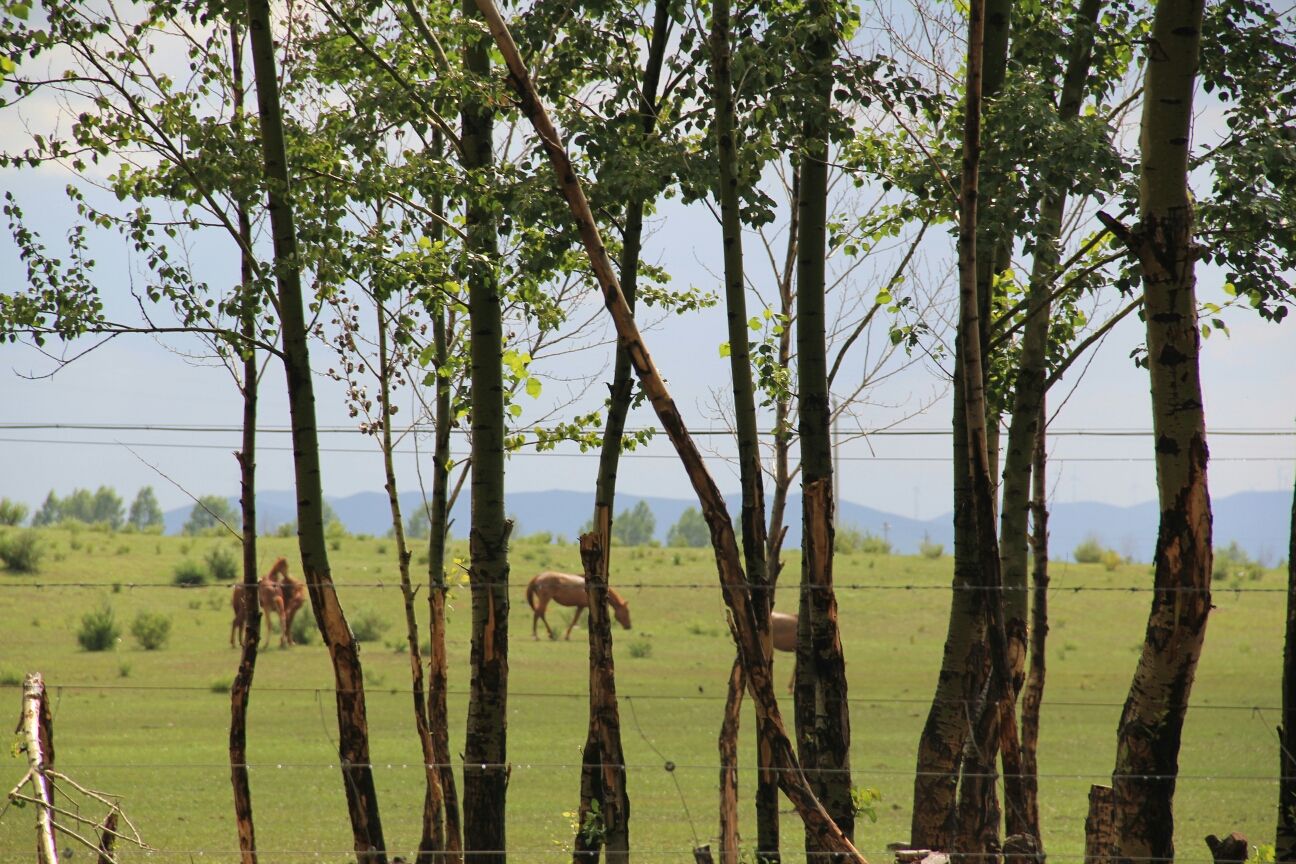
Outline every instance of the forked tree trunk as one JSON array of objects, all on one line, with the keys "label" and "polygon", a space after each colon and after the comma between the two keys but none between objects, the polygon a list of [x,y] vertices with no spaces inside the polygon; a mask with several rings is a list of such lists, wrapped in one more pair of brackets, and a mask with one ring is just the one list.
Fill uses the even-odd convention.
[{"label": "forked tree trunk", "polygon": [[[799,123],[802,134],[801,186],[798,202],[800,232],[797,259],[797,356],[802,485],[803,548],[795,691],[798,747],[802,765],[811,770],[810,785],[846,839],[854,838],[854,809],[851,795],[849,703],[845,664],[837,622],[837,607],[833,584],[834,499],[830,426],[831,408],[827,374],[825,313],[829,136],[828,127],[834,81],[833,62],[839,31],[834,5],[818,0],[807,5],[808,32],[804,49],[809,89]],[[808,856],[829,852],[816,832],[807,829],[805,847]]]},{"label": "forked tree trunk", "polygon": [[[976,0],[970,5],[963,163],[960,202],[959,252],[961,349],[964,362],[962,382],[967,418],[967,432],[981,604],[986,625],[991,671],[986,699],[981,711],[997,713],[998,731],[991,720],[976,717],[974,728],[987,734],[976,742],[980,754],[993,753],[995,746],[1002,742],[1008,833],[1021,833],[1020,757],[1010,659],[1003,613],[1001,576],[995,520],[995,505],[986,435],[986,408],[976,272],[977,198],[980,150],[981,64],[984,29],[984,0]],[[988,849],[959,850],[982,854]]]},{"label": "forked tree trunk", "polygon": [[1281,725],[1278,730],[1280,749],[1278,811],[1275,847],[1276,862],[1296,862],[1296,491],[1293,495],[1287,564],[1287,603],[1282,675],[1282,708]]},{"label": "forked tree trunk", "polygon": [[[255,493],[255,452],[259,378],[254,344],[257,310],[260,304],[259,289],[254,280],[253,265],[248,252],[252,247],[251,225],[246,202],[240,201],[237,207],[237,225],[241,243],[241,284],[240,327],[244,338],[242,383],[243,417],[241,448],[236,455],[240,468],[240,498],[242,517],[242,580],[244,623],[240,661],[230,689],[231,711],[229,750],[236,827],[242,864],[257,864],[257,854],[250,784],[247,768],[246,722],[260,639],[261,610],[257,595],[258,574]],[[233,124],[236,131],[243,128],[245,90],[243,72],[243,33],[238,20],[231,20],[229,27],[231,51],[231,88]]]},{"label": "forked tree trunk", "polygon": [[[477,95],[464,101],[462,112],[462,163],[470,178],[464,223],[472,262],[468,275],[471,367],[472,479],[469,576],[472,600],[471,679],[464,755],[464,859],[469,862],[503,862],[506,856],[507,730],[509,575],[508,540],[512,525],[506,518],[504,495],[504,399],[502,345],[502,304],[496,272],[498,225],[489,201],[486,174],[493,160],[493,110]],[[469,37],[464,52],[465,69],[480,83],[490,76],[489,36],[481,33]],[[472,17],[472,0],[464,0],[463,11]]]},{"label": "forked tree trunk", "polygon": [[532,124],[554,167],[557,181],[576,222],[593,271],[622,344],[628,352],[645,393],[689,475],[712,536],[723,599],[732,616],[733,630],[758,715],[765,714],[773,762],[784,792],[806,822],[818,833],[823,847],[855,863],[866,861],[828,816],[805,782],[779,714],[769,667],[765,661],[754,610],[732,524],[722,495],[709,473],[643,341],[624,298],[583,191],[560,136],[536,94],[529,73],[493,0],[476,0],[508,66],[510,83],[519,96],[519,107]]},{"label": "forked tree trunk", "polygon": [[[622,440],[633,391],[630,358],[622,346],[617,347],[596,485],[593,525],[600,557],[597,586],[586,573],[590,610],[588,633],[591,656],[590,681],[591,704],[582,777],[578,825],[584,827],[596,800],[604,816],[606,830],[602,843],[607,846],[609,860],[629,860],[629,799],[624,771],[605,776],[589,758],[592,749],[621,753],[619,714],[611,671],[612,639],[606,606],[606,589],[610,579],[611,529]],[[656,0],[653,27],[638,105],[634,116],[645,139],[656,127],[656,100],[669,32],[669,10],[667,0]],[[633,314],[644,223],[645,195],[638,190],[626,204],[626,219],[619,270],[628,306]],[[599,843],[590,844],[585,832],[579,831],[575,849],[589,860],[597,860]],[[608,658],[606,686],[602,669],[596,669],[595,656]],[[597,627],[593,610],[596,603],[600,607]]]},{"label": "forked tree trunk", "polygon": [[382,415],[381,446],[385,479],[404,608],[415,726],[423,761],[425,794],[419,846],[416,861],[420,864],[441,864],[440,855],[445,849],[444,822],[444,798],[427,709],[423,670],[415,605],[415,594],[410,575],[411,552],[407,546],[395,472],[390,419],[394,414],[391,403],[390,381],[392,374],[387,332],[388,322],[382,297],[375,297],[377,317],[377,346],[379,361],[379,409]]},{"label": "forked tree trunk", "polygon": [[1133,232],[1108,217],[1105,221],[1142,264],[1160,519],[1155,559],[1154,591],[1145,640],[1119,726],[1113,783],[1115,862],[1174,859],[1172,809],[1182,729],[1209,613],[1212,559],[1210,502],[1207,481],[1208,456],[1198,361],[1199,343],[1195,296],[1193,217],[1187,174],[1203,7],[1203,0],[1157,0],[1145,73],[1141,135],[1140,222]]},{"label": "forked tree trunk", "polygon": [[306,323],[304,318],[300,266],[295,229],[268,0],[248,0],[248,15],[260,118],[262,151],[273,242],[285,369],[291,421],[297,500],[298,534],[303,571],[318,626],[333,663],[339,739],[339,757],[355,849],[360,864],[386,864],[386,850],[370,760],[364,682],[357,644],[347,623],[332,581],[324,530],[322,484]]}]

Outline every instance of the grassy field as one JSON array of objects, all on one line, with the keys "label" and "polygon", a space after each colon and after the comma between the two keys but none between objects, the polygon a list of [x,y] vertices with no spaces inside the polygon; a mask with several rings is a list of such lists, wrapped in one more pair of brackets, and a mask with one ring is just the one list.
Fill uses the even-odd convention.
[{"label": "grassy field", "polygon": [[[0,654],[0,694],[17,718],[22,672],[41,671],[52,691],[58,767],[80,782],[117,795],[156,853],[123,854],[124,861],[184,862],[237,860],[228,764],[229,683],[238,659],[229,644],[229,584],[180,590],[168,586],[176,566],[230,540],[43,530],[45,557],[36,575],[0,574],[0,616],[6,636]],[[709,551],[636,548],[614,552],[613,585],[627,585],[635,629],[616,632],[617,671],[632,808],[632,842],[641,861],[685,861],[695,837],[707,841],[717,832],[716,740],[732,651]],[[1219,587],[1184,737],[1176,811],[1179,861],[1209,861],[1203,835],[1239,830],[1258,843],[1272,843],[1284,598],[1277,590],[1286,584],[1276,570],[1257,581]],[[937,673],[947,616],[951,560],[857,555],[838,558],[839,601],[852,700],[854,782],[881,790],[877,824],[861,823],[856,844],[873,860],[885,860],[885,844],[907,838],[915,748]],[[1046,846],[1054,862],[1080,860],[1087,787],[1108,777],[1113,766],[1116,724],[1135,663],[1150,600],[1148,593],[1072,590],[1084,587],[1129,588],[1150,585],[1150,567],[1054,564],[1048,677],[1040,746],[1041,804]],[[314,644],[260,654],[251,707],[249,744],[257,835],[266,862],[347,861],[350,838],[336,758],[331,666],[317,638]],[[562,861],[570,836],[586,722],[586,653],[582,628],[567,642],[530,639],[531,614],[519,588],[512,591],[511,640],[509,843],[514,861]],[[369,615],[391,625],[381,637],[364,645],[373,757],[388,848],[409,851],[416,844],[422,789],[410,702],[408,662],[399,650],[402,617],[393,544],[385,539],[344,538],[336,542],[331,564],[349,618]],[[468,595],[460,589],[450,602],[451,746],[457,752],[462,743],[468,647]],[[513,548],[513,583],[523,584],[539,569],[579,570],[576,548],[519,544]],[[115,651],[81,651],[75,636],[83,614],[110,603],[124,634]],[[33,812],[10,807],[0,818],[0,861],[31,860]],[[173,620],[170,642],[162,651],[142,651],[130,634],[130,623],[140,611],[163,612]],[[799,861],[799,823],[791,812],[784,816],[785,860]],[[266,538],[259,547],[265,563],[282,554],[294,560],[295,540]],[[745,770],[739,791],[748,821],[754,775]],[[750,705],[742,733],[744,766],[752,766]],[[26,770],[20,755],[3,762],[11,786]],[[791,585],[800,565],[792,554],[784,571]],[[791,668],[784,657],[775,673],[781,685]],[[550,608],[551,624],[565,623],[562,610]],[[784,590],[779,605],[791,606],[794,591]]]}]

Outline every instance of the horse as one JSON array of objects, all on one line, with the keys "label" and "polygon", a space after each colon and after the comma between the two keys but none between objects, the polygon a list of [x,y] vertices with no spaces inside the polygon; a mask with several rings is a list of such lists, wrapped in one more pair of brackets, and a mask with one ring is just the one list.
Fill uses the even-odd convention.
[{"label": "horse", "polygon": [[[570,634],[581,614],[588,607],[589,601],[583,577],[564,573],[547,571],[540,573],[531,579],[526,588],[526,599],[533,612],[533,639],[538,639],[536,631],[537,621],[544,623],[551,639],[556,638],[545,617],[546,607],[551,600],[563,606],[576,607],[576,612],[565,634],[565,639],[570,639]],[[614,590],[608,587],[607,594],[608,603],[612,606],[616,620],[626,629],[632,628],[628,603]]]},{"label": "horse", "polygon": [[[795,653],[797,645],[798,615],[794,613],[771,612],[770,621],[771,640],[773,649],[784,652]],[[789,682],[788,691],[792,693],[795,682],[795,665],[793,675]]]},{"label": "horse", "polygon": [[305,604],[307,597],[306,583],[290,578],[285,568],[280,582],[284,612],[284,625],[280,643],[290,645],[295,644],[292,634],[293,622],[296,614]]},{"label": "horse", "polygon": [[[266,644],[269,644],[273,631],[272,620],[275,615],[279,617],[281,628],[281,645],[286,644],[282,634],[287,625],[283,591],[280,580],[287,578],[288,566],[286,558],[280,557],[274,563],[267,574],[257,582],[257,597],[266,621]],[[244,643],[244,628],[247,612],[245,607],[246,585],[234,585],[231,600],[234,616],[231,627],[230,644],[234,648],[236,631],[240,646]]]}]

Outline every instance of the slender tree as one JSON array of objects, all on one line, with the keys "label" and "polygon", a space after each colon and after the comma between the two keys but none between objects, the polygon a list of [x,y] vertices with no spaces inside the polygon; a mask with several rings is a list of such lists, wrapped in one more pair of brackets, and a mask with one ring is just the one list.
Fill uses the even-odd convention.
[{"label": "slender tree", "polygon": [[303,570],[316,620],[334,666],[341,771],[357,856],[363,864],[386,864],[387,856],[369,754],[368,729],[363,674],[357,646],[338,599],[331,575],[325,532],[321,474],[312,379],[301,283],[301,268],[294,219],[270,12],[268,0],[249,0],[247,11],[261,131],[261,145],[273,244],[285,370],[291,420],[297,497],[298,538]]},{"label": "slender tree", "polygon": [[1280,747],[1279,760],[1279,789],[1275,855],[1278,862],[1296,862],[1296,491],[1294,491],[1291,518],[1287,564],[1287,606],[1282,676],[1282,719],[1278,731]]},{"label": "slender tree", "polygon": [[1182,729],[1211,604],[1211,511],[1207,480],[1207,449],[1198,359],[1200,335],[1197,322],[1193,209],[1188,186],[1189,149],[1204,3],[1199,0],[1158,0],[1153,17],[1144,79],[1138,224],[1131,230],[1104,213],[1103,220],[1139,263],[1142,274],[1160,518],[1156,550],[1153,600],[1143,647],[1118,728],[1116,762],[1112,778],[1115,861],[1174,860],[1173,802]]}]

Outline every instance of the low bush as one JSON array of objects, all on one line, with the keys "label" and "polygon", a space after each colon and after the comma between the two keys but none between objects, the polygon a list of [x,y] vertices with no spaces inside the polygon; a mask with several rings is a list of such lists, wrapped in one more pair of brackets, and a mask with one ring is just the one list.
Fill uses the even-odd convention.
[{"label": "low bush", "polygon": [[630,657],[638,659],[649,658],[652,654],[652,644],[642,639],[628,643],[627,649]]},{"label": "low bush", "polygon": [[224,678],[213,679],[209,686],[211,692],[221,694],[228,693],[232,687],[233,681],[232,677],[222,677]]},{"label": "low bush", "polygon": [[105,651],[114,648],[120,635],[120,629],[117,625],[112,607],[105,604],[98,609],[83,614],[77,634],[77,641],[84,650],[94,652]]},{"label": "low bush", "polygon": [[867,531],[863,531],[853,526],[843,525],[838,527],[835,533],[834,548],[836,552],[843,554],[852,554],[857,553],[877,555],[889,555],[893,551],[890,542]]},{"label": "low bush", "polygon": [[1124,561],[1122,556],[1114,550],[1105,549],[1100,557],[1100,560],[1105,569],[1109,572],[1115,571]]},{"label": "low bush", "polygon": [[212,579],[219,581],[233,581],[239,574],[238,558],[226,547],[221,544],[212,548],[205,557],[208,572]]},{"label": "low bush", "polygon": [[14,532],[8,532],[0,536],[0,559],[7,570],[18,573],[32,573],[37,571],[44,551],[37,532],[31,529]]},{"label": "low bush", "polygon": [[1073,550],[1073,558],[1076,563],[1087,564],[1096,564],[1101,562],[1105,549],[1095,535],[1089,535]]},{"label": "low bush", "polygon": [[11,667],[5,666],[0,668],[0,687],[14,687],[19,686],[23,683],[24,675]]},{"label": "low bush", "polygon": [[293,642],[299,645],[311,645],[317,635],[316,629],[313,618],[308,608],[304,608],[295,616],[290,629]]},{"label": "low bush", "polygon": [[376,613],[369,611],[364,611],[359,613],[351,623],[352,634],[357,642],[378,642],[389,627],[389,622]]},{"label": "low bush", "polygon": [[925,558],[934,560],[943,557],[944,545],[930,541],[930,538],[925,535],[919,546],[919,552]]},{"label": "low bush", "polygon": [[165,646],[169,638],[171,627],[171,618],[160,613],[154,613],[145,611],[137,614],[132,623],[131,633],[142,648],[149,651],[158,650]]},{"label": "low bush", "polygon": [[208,574],[207,569],[193,561],[186,559],[175,567],[172,580],[173,584],[181,586],[201,586],[208,583]]}]

